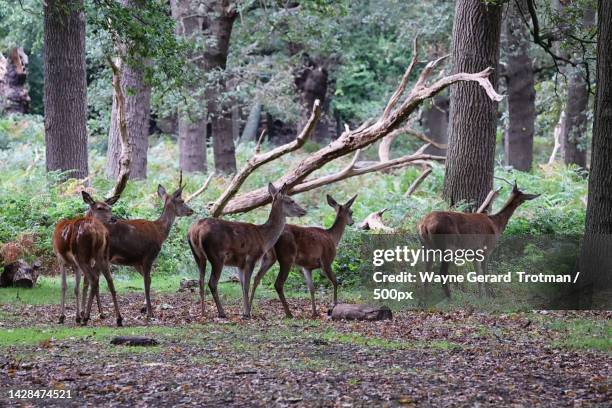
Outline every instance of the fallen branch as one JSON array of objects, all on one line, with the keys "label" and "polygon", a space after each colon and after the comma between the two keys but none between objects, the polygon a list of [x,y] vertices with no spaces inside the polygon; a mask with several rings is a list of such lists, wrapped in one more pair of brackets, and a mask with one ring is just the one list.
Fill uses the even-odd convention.
[{"label": "fallen branch", "polygon": [[314,130],[321,113],[320,102],[317,98],[313,105],[311,116],[305,126],[295,140],[262,154],[259,153],[259,148],[263,135],[261,135],[257,145],[255,155],[249,159],[245,165],[232,179],[230,184],[217,200],[210,206],[210,212],[212,217],[218,217],[224,213],[224,208],[235,195],[251,173],[261,166],[288,153],[296,150],[303,146]]},{"label": "fallen branch", "polygon": [[427,167],[419,176],[409,187],[406,192],[405,191],[404,197],[408,197],[412,195],[424,180],[431,174],[433,169],[431,167]]},{"label": "fallen branch", "polygon": [[203,185],[197,190],[192,194],[185,199],[184,202],[187,203],[189,202],[198,196],[205,191],[208,187],[215,173],[213,171],[207,178]]},{"label": "fallen branch", "polygon": [[115,100],[117,108],[117,116],[121,147],[121,153],[119,159],[119,171],[116,184],[112,191],[109,193],[109,197],[116,197],[115,201],[119,198],[126,186],[129,178],[132,153],[132,147],[129,141],[129,136],[125,112],[125,99],[121,85],[121,62],[115,63],[110,57],[106,57],[111,67],[113,75],[112,79],[115,96]]},{"label": "fallen branch", "polygon": [[[495,91],[488,78],[492,72],[491,67],[477,73],[459,73],[440,78],[428,86],[427,81],[433,70],[444,58],[443,57],[427,64],[413,88],[408,95],[398,107],[389,101],[391,108],[376,121],[372,123],[368,121],[356,129],[344,132],[340,137],[311,155],[305,158],[289,172],[274,182],[278,185],[286,185],[290,194],[294,194],[314,188],[322,184],[316,180],[308,182],[303,181],[312,173],[333,160],[369,146],[397,129],[419,106],[423,101],[435,95],[450,85],[459,81],[473,81],[478,83],[485,91],[490,98],[499,102],[503,97]],[[219,203],[225,201],[224,205],[217,206],[217,215],[246,212],[269,203],[270,197],[266,188],[260,188],[229,199],[237,190],[229,194],[224,194],[224,200],[218,200]],[[378,164],[377,168],[369,169],[368,172],[380,170],[400,163],[391,164],[394,160]],[[405,160],[414,162],[418,160],[433,160],[425,158],[408,158],[404,157],[396,160]],[[356,170],[349,176],[366,173]],[[401,82],[397,90],[401,95],[403,90]],[[344,176],[333,181],[348,178]]]},{"label": "fallen branch", "polygon": [[395,229],[385,225],[382,216],[388,210],[385,208],[381,210],[374,212],[370,214],[359,224],[358,223],[358,228],[364,230],[368,230],[381,231],[387,233],[394,233]]},{"label": "fallen branch", "polygon": [[490,191],[481,205],[477,210],[476,213],[488,213],[493,202],[497,197],[502,188],[500,186],[498,189]]},{"label": "fallen branch", "polygon": [[564,131],[566,124],[566,117],[565,110],[562,110],[557,124],[554,129],[554,146],[548,161],[548,165],[552,165],[556,158],[557,154],[560,149],[561,145],[561,136]]},{"label": "fallen branch", "polygon": [[307,191],[342,180],[368,173],[390,169],[394,169],[408,165],[418,165],[427,164],[431,161],[444,161],[446,157],[427,154],[423,154],[419,152],[384,162],[379,162],[361,167],[356,166],[360,153],[359,149],[354,156],[350,164],[340,171],[336,173],[319,177],[315,179],[305,181],[288,190],[288,194],[292,195]]}]

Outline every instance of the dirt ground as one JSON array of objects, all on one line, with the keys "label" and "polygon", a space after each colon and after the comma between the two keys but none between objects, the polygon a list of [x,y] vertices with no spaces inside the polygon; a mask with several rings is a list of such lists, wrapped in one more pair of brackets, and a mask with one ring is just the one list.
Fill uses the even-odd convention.
[{"label": "dirt ground", "polygon": [[[432,406],[546,406],[609,406],[612,399],[612,361],[610,352],[578,349],[563,346],[571,333],[555,323],[587,318],[597,321],[610,321],[612,312],[558,312],[499,315],[464,312],[399,312],[388,322],[331,322],[323,311],[317,320],[309,316],[309,301],[290,300],[296,319],[283,319],[280,303],[274,300],[259,301],[252,320],[240,320],[238,303],[228,304],[229,319],[215,319],[213,303],[207,302],[207,317],[202,319],[192,293],[163,294],[155,297],[157,319],[147,325],[140,312],[143,295],[135,293],[120,297],[126,328],[113,330],[114,316],[100,320],[96,312],[90,329],[73,328],[73,317],[64,328],[56,323],[60,306],[21,306],[10,304],[0,306],[1,330],[38,338],[0,345],[0,405],[7,406],[207,406]],[[70,389],[72,399],[19,400],[7,398],[10,389]],[[148,335],[160,342],[157,347],[114,346],[109,343],[114,335]],[[110,298],[105,294],[103,304],[110,305]],[[75,315],[70,303],[69,316]]]}]

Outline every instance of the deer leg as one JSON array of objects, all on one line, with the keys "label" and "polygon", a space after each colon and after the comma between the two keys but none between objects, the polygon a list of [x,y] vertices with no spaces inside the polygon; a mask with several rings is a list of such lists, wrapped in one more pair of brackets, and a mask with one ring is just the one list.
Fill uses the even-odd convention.
[{"label": "deer leg", "polygon": [[286,318],[291,318],[293,317],[288,304],[285,297],[284,292],[284,285],[288,276],[292,264],[280,263],[280,269],[276,280],[274,285],[285,312]]},{"label": "deer leg", "polygon": [[[449,262],[441,261],[440,275],[444,277],[448,276],[448,274]],[[446,297],[449,299],[451,298],[450,287],[448,283],[444,283],[443,286]]]},{"label": "deer leg", "polygon": [[151,276],[151,272],[152,264],[148,264],[144,265],[143,271],[145,291],[145,298],[146,306],[147,320],[151,320],[154,316],[150,296]]},{"label": "deer leg", "polygon": [[318,317],[318,314],[317,314],[315,301],[314,286],[312,279],[312,270],[306,268],[302,268],[302,271],[308,288],[310,293],[312,309],[312,317]]},{"label": "deer leg", "polygon": [[89,291],[89,280],[87,275],[83,273],[83,284],[81,302],[81,318],[83,318],[85,311],[86,307],[86,303]]},{"label": "deer leg", "polygon": [[252,274],[254,267],[254,262],[248,262],[243,269],[240,270],[240,279],[242,284],[243,300],[243,312],[242,317],[246,319],[250,319],[250,308],[249,295],[250,283]]},{"label": "deer leg", "polygon": [[[112,275],[110,271],[110,265],[105,265],[107,266],[102,267],[102,273],[107,281],[107,285],[111,294],[116,316],[116,322],[118,327],[122,327],[122,318],[119,307],[113,280]],[[98,289],[96,296],[99,303],[99,291]]]},{"label": "deer leg", "polygon": [[333,301],[334,307],[337,303],[337,290],[338,286],[336,276],[332,268],[331,263],[323,263],[323,271],[326,276],[330,281],[332,283],[334,292],[333,295]]},{"label": "deer leg", "polygon": [[98,291],[95,295],[98,309],[100,319],[102,320],[106,318],[106,317],[103,312],[100,296],[99,289]]},{"label": "deer leg", "polygon": [[200,303],[202,318],[205,314],[205,283],[206,263],[206,259],[201,259],[196,252],[194,247],[189,238],[187,240],[189,244],[191,251],[199,271],[199,287]]},{"label": "deer leg", "polygon": [[[420,300],[419,301],[419,306],[424,308],[426,303],[425,303],[427,299],[431,294],[431,282],[430,282],[426,280],[423,284],[424,293]],[[429,272],[433,273],[433,260],[432,260],[427,257],[426,256],[427,259],[425,265],[425,273]]]},{"label": "deer leg", "polygon": [[80,283],[81,277],[81,270],[79,266],[75,265],[74,269],[75,273],[75,289],[74,289],[76,300],[76,316],[75,320],[77,324],[81,324],[81,310],[79,302]]},{"label": "deer leg", "polygon": [[[493,286],[489,283],[485,281],[485,292],[487,296],[492,297],[495,295]],[[481,263],[481,268],[483,276],[488,274],[488,258],[486,255]]]},{"label": "deer leg", "polygon": [[99,288],[99,276],[93,276],[93,272],[87,277],[91,280],[90,287],[86,311],[81,323],[82,326],[86,326],[90,318],[91,309],[93,304],[93,299],[95,295]]},{"label": "deer leg", "polygon": [[252,288],[250,298],[250,308],[252,308],[253,303],[256,290],[262,278],[273,265],[277,261],[273,251],[269,251],[262,259],[260,267],[254,279],[253,287]]},{"label": "deer leg", "polygon": [[209,287],[217,308],[219,318],[226,318],[226,315],[221,304],[218,293],[217,288],[218,283],[220,278],[223,266],[223,263],[211,262],[212,268],[211,276],[209,280]]},{"label": "deer leg", "polygon": [[65,299],[67,287],[66,266],[64,261],[58,257],[59,264],[60,268],[61,278],[61,310],[59,320],[59,324],[63,324],[65,320]]}]

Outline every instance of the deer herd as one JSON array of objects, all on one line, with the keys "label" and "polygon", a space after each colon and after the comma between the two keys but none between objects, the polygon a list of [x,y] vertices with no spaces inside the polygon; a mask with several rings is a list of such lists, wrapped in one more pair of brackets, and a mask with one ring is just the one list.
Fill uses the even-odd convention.
[{"label": "deer herd", "polygon": [[[236,267],[242,288],[243,317],[249,319],[257,287],[268,270],[278,261],[279,271],[274,286],[287,317],[293,317],[282,288],[293,265],[301,268],[310,294],[313,318],[317,316],[312,270],[320,269],[333,286],[333,304],[337,304],[338,284],[332,266],[339,243],[347,226],[353,225],[352,210],[357,194],[341,205],[327,194],[327,202],[337,213],[331,228],[305,227],[287,224],[287,217],[302,217],[307,212],[288,195],[286,185],[278,189],[270,183],[267,190],[272,200],[270,213],[265,223],[259,225],[212,218],[200,219],[191,226],[187,235],[187,240],[199,271],[199,292],[201,312],[205,316],[205,279],[207,262],[212,266],[208,285],[220,318],[226,317],[217,288],[224,265]],[[143,276],[146,306],[142,311],[148,319],[154,317],[151,299],[151,271],[176,218],[192,216],[194,212],[182,199],[182,176],[178,189],[170,194],[159,184],[157,192],[164,206],[158,219],[153,221],[140,219],[126,220],[113,217],[112,206],[119,197],[115,196],[103,201],[95,201],[86,191],[81,192],[83,200],[90,208],[84,216],[58,222],[53,235],[53,249],[59,264],[61,276],[61,311],[59,322],[65,321],[65,298],[67,286],[67,267],[72,268],[75,276],[76,322],[85,326],[89,320],[94,297],[102,317],[102,310],[99,294],[99,277],[103,274],[111,295],[118,327],[123,322],[110,269],[111,264],[131,266]],[[450,211],[429,213],[417,226],[419,238],[425,247],[442,249],[455,246],[486,247],[492,251],[515,209],[526,201],[538,196],[520,192],[515,183],[509,199],[497,214],[472,214]],[[476,265],[480,273],[486,273],[486,259]],[[441,262],[440,275],[448,274],[448,263]],[[438,238],[443,236],[461,237],[461,243]],[[260,263],[251,291],[251,279],[255,266]],[[84,279],[82,293],[80,286],[81,275]],[[446,295],[450,296],[450,289],[445,285]],[[427,270],[431,270],[432,264],[427,264]]]}]

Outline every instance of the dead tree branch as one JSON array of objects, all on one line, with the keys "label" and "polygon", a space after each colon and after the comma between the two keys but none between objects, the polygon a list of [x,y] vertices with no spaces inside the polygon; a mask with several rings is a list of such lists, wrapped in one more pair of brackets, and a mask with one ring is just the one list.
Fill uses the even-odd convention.
[{"label": "dead tree branch", "polygon": [[481,205],[477,210],[476,213],[486,213],[490,212],[490,208],[492,204],[499,194],[502,188],[500,186],[498,189],[490,191]]},{"label": "dead tree branch", "polygon": [[305,126],[295,140],[263,154],[258,153],[260,144],[259,141],[254,156],[249,159],[245,165],[232,179],[230,184],[217,200],[211,206],[211,217],[218,217],[224,213],[224,209],[228,203],[235,195],[251,173],[261,166],[288,153],[296,150],[303,146],[312,133],[321,114],[320,102],[317,98],[313,105],[311,116]]},{"label": "dead tree branch", "polygon": [[185,199],[185,203],[189,202],[204,192],[208,187],[215,173],[213,172],[207,178],[202,186],[192,194]]},{"label": "dead tree branch", "polygon": [[[316,180],[309,182],[304,181],[309,175],[326,164],[338,158],[369,146],[398,129],[423,101],[435,95],[450,85],[459,81],[470,81],[477,82],[485,91],[490,98],[498,102],[504,97],[497,93],[488,79],[493,69],[489,68],[477,73],[459,73],[443,77],[428,85],[428,80],[434,69],[445,57],[429,62],[421,73],[415,85],[410,91],[407,97],[396,107],[392,104],[387,116],[382,115],[371,125],[369,121],[356,129],[344,132],[340,137],[311,155],[303,159],[290,171],[275,182],[276,185],[286,185],[290,194],[294,194],[314,188],[320,185]],[[270,202],[270,197],[266,188],[260,188],[231,198],[237,190],[229,194],[224,193],[224,205],[218,206],[217,215],[245,212],[264,205]],[[413,154],[409,160],[405,157],[385,162],[372,167],[368,171],[375,171],[395,165],[400,165],[402,160],[409,162],[432,160],[427,154],[415,159]],[[355,170],[351,175],[364,174],[363,169]],[[401,91],[401,82],[397,90]],[[334,181],[345,178],[344,176]]]},{"label": "dead tree branch", "polygon": [[358,224],[358,228],[364,230],[381,231],[385,233],[394,233],[396,230],[393,228],[385,225],[382,216],[388,210],[385,208],[381,210],[370,214],[362,222]]},{"label": "dead tree branch", "polygon": [[125,112],[125,99],[121,85],[121,61],[116,62],[110,57],[106,57],[112,69],[112,78],[114,91],[116,100],[118,125],[120,135],[121,151],[119,159],[119,164],[120,168],[116,184],[111,192],[109,197],[115,197],[119,198],[126,186],[129,178],[132,153],[132,146],[129,142],[129,136]]},{"label": "dead tree branch", "polygon": [[427,167],[419,176],[409,187],[406,192],[405,191],[404,197],[408,197],[412,195],[424,180],[431,174],[433,169],[431,167]]}]

